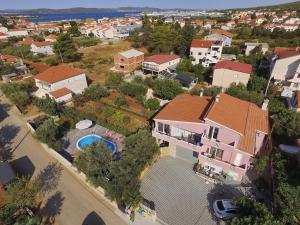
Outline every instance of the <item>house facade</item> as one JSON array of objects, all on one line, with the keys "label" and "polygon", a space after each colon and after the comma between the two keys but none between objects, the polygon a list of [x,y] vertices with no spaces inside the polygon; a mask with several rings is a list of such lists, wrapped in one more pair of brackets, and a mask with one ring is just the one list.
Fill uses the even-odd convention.
[{"label": "house facade", "polygon": [[300,89],[300,49],[298,48],[282,48],[276,47],[278,48],[275,48],[273,57],[271,65],[271,78],[273,78],[277,83],[281,83],[284,84],[283,87],[282,96],[285,97],[291,98],[293,94],[294,91],[299,91]]},{"label": "house facade", "polygon": [[31,52],[35,54],[39,54],[52,55],[54,54],[53,49],[53,42],[45,41],[41,42],[34,42],[30,45],[31,47]]},{"label": "house facade", "polygon": [[166,149],[171,156],[180,158],[193,164],[198,162],[205,170],[215,173],[224,175],[226,180],[231,181],[240,181],[252,165],[254,156],[258,154],[267,154],[267,149],[269,129],[268,114],[265,103],[263,109],[250,102],[244,101],[222,93],[215,97],[193,96],[186,94],[179,95],[174,99],[153,118],[153,125],[152,134],[156,139],[158,143]]},{"label": "house facade", "polygon": [[120,72],[129,73],[135,70],[137,67],[142,66],[142,64],[144,60],[144,53],[140,51],[133,49],[119,53],[114,57],[114,61],[115,69]]},{"label": "house facade", "polygon": [[85,73],[80,70],[68,66],[60,65],[51,67],[35,76],[35,84],[38,89],[35,94],[38,97],[42,97],[47,94],[51,97],[58,101],[62,101],[70,100],[72,96],[72,93],[78,94],[82,93],[87,86],[86,76]]},{"label": "house facade", "polygon": [[153,75],[158,75],[164,71],[166,71],[175,70],[177,65],[180,61],[180,57],[176,55],[153,55],[151,56],[146,58],[143,63],[142,69],[144,73],[150,73]]},{"label": "house facade", "polygon": [[227,31],[220,29],[212,29],[211,34],[205,36],[205,40],[218,41],[223,42],[225,47],[230,47],[231,45],[233,34]]},{"label": "house facade", "polygon": [[192,57],[193,64],[201,64],[205,67],[209,67],[211,65],[215,64],[220,60],[222,53],[223,46],[223,42],[222,41],[218,41],[204,40],[194,39],[191,44],[190,53],[190,57]]},{"label": "house facade", "polygon": [[247,86],[250,76],[252,72],[252,65],[238,62],[230,61],[219,61],[215,66],[214,68],[212,85],[222,87],[224,91],[224,89],[229,88],[232,83],[238,84],[241,83]]},{"label": "house facade", "polygon": [[7,34],[9,37],[16,36],[16,37],[21,36],[28,36],[28,32],[27,29],[17,28],[13,29],[9,29],[7,33]]},{"label": "house facade", "polygon": [[269,47],[268,43],[254,43],[246,42],[245,45],[246,49],[245,47],[245,55],[248,56],[250,55],[253,50],[257,48],[261,48],[262,53],[264,54],[268,51]]}]

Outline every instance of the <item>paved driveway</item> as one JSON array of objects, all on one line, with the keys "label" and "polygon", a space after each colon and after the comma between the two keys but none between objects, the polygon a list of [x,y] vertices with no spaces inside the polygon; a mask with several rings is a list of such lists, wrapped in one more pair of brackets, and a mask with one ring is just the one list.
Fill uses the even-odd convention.
[{"label": "paved driveway", "polygon": [[164,222],[170,225],[208,225],[220,223],[219,221],[215,221],[210,211],[211,205],[216,195],[212,194],[219,188],[210,183],[206,184],[204,179],[194,174],[191,164],[180,159],[167,156],[159,159],[150,169],[145,175],[142,180],[142,186],[141,190],[143,195],[146,199],[154,201],[156,208],[158,218]]}]

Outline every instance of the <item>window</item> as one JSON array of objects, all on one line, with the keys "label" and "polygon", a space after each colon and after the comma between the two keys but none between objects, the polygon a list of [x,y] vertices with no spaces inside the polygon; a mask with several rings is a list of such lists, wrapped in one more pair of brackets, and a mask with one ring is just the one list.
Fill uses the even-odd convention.
[{"label": "window", "polygon": [[216,158],[222,159],[223,153],[224,151],[221,149],[217,149],[215,155]]},{"label": "window", "polygon": [[158,122],[158,130],[159,132],[163,132],[163,123]]},{"label": "window", "polygon": [[211,147],[209,151],[208,149],[208,153],[210,153],[212,157],[216,157],[217,158],[222,159],[223,154],[224,150],[216,148],[217,147]]},{"label": "window", "polygon": [[123,69],[126,67],[124,65],[120,65],[120,68]]},{"label": "window", "polygon": [[199,156],[199,152],[193,151],[193,157],[198,158]]},{"label": "window", "polygon": [[193,55],[193,52],[190,52],[190,55]]},{"label": "window", "polygon": [[213,131],[213,127],[211,127],[210,126],[209,131],[208,137],[211,138],[212,136]]},{"label": "window", "polygon": [[200,53],[199,51],[198,55],[202,55],[201,51]]},{"label": "window", "polygon": [[168,124],[164,124],[164,133],[169,134],[170,134],[170,126]]},{"label": "window", "polygon": [[220,129],[216,127],[215,129],[214,127],[213,138],[216,139],[217,139],[218,134],[219,130]]}]

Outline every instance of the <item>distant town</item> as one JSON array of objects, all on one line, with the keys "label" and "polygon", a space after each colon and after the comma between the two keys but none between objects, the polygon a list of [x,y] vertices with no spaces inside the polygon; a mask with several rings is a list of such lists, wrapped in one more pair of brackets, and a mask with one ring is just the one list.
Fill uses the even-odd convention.
[{"label": "distant town", "polygon": [[0,224],[11,225],[23,224],[40,225],[44,224],[63,225],[124,225],[128,224],[147,225],[176,225],[225,224],[230,225],[271,224],[286,225],[299,224],[300,218],[300,22],[300,1],[281,5],[246,9],[210,10],[159,9],[151,8],[86,9],[82,8],[55,10],[46,9],[5,11],[0,11]]}]

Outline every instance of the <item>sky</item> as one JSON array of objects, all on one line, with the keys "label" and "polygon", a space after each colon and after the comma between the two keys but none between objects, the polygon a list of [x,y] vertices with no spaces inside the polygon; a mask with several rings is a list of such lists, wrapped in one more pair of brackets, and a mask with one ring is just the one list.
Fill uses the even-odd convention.
[{"label": "sky", "polygon": [[143,7],[145,6],[161,8],[178,8],[201,9],[223,9],[230,8],[249,7],[276,4],[297,1],[295,0],[208,0],[143,0],[0,0],[0,9],[25,9],[48,8],[52,8],[57,9],[75,7],[84,7],[107,8],[114,8],[126,6]]}]

